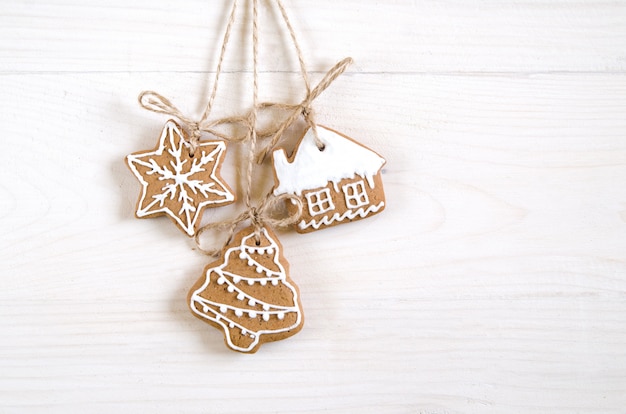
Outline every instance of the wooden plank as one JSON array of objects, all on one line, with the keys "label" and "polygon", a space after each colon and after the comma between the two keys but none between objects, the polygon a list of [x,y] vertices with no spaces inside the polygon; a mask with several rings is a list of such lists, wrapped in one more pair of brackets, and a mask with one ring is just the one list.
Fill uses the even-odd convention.
[{"label": "wooden plank", "polygon": [[[312,71],[326,70],[336,61],[346,56],[353,56],[357,63],[352,70],[358,72],[483,72],[624,71],[626,66],[626,3],[618,1],[594,2],[571,0],[547,3],[543,1],[396,1],[376,2],[319,0],[314,2],[285,1]],[[93,3],[65,0],[40,2],[3,2],[0,17],[0,72],[77,71],[214,71],[230,2],[179,1],[175,2],[134,1],[132,5],[120,0]],[[264,11],[261,29],[261,71],[298,70],[294,53],[277,11]],[[249,71],[251,67],[249,34],[243,28],[248,26],[250,15],[242,5],[225,65],[227,71]]]},{"label": "wooden plank", "polygon": [[[341,77],[315,102],[319,121],[354,137],[382,153],[388,160],[384,176],[389,206],[385,212],[368,220],[307,235],[280,233],[294,278],[301,287],[306,315],[305,330],[290,340],[266,346],[252,358],[227,351],[218,332],[199,323],[187,310],[183,298],[209,259],[192,250],[193,244],[166,220],[137,220],[131,217],[139,186],[121,160],[126,153],[152,146],[166,118],[144,111],[135,104],[137,91],[148,88],[159,90],[190,114],[199,113],[206,73],[17,73],[0,75],[4,151],[0,155],[3,177],[0,183],[0,273],[3,279],[0,294],[0,400],[7,412],[207,412],[310,412],[545,413],[618,413],[626,404],[625,299],[626,179],[626,74],[467,75],[354,73]],[[261,76],[263,98],[296,100],[302,96],[297,74],[268,73]],[[250,77],[226,73],[216,115],[245,104]],[[234,180],[233,167],[224,172]]]}]

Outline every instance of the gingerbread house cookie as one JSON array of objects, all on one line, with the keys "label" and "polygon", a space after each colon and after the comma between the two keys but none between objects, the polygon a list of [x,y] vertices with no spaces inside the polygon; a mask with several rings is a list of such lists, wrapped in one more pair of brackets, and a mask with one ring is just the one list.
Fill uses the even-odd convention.
[{"label": "gingerbread house cookie", "polygon": [[298,232],[305,233],[327,227],[368,217],[382,211],[385,206],[384,194],[381,176],[381,168],[386,162],[380,155],[351,139],[329,128],[317,126],[318,137],[324,144],[323,148],[318,148],[313,132],[309,127],[289,159],[283,148],[273,151],[273,163],[275,172],[276,184],[273,191],[275,195],[289,193],[301,198],[303,211],[300,221],[295,225]]}]

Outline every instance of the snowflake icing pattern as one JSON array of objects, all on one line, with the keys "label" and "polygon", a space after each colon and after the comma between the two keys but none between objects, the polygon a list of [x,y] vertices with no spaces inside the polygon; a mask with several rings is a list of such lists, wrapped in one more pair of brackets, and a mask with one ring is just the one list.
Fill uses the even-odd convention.
[{"label": "snowflake icing pattern", "polygon": [[131,154],[127,158],[128,164],[143,186],[142,193],[138,203],[136,214],[140,218],[165,214],[170,216],[186,234],[193,236],[200,221],[204,207],[227,205],[234,201],[234,196],[226,184],[222,182],[219,172],[220,163],[227,145],[221,141],[200,142],[193,157],[189,155],[184,131],[171,119],[164,127],[158,147],[154,151]]}]

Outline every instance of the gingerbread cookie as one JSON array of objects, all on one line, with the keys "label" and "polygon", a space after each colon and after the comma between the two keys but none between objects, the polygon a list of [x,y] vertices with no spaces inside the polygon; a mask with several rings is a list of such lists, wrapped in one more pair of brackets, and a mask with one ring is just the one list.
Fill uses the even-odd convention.
[{"label": "gingerbread cookie", "polygon": [[137,205],[136,216],[140,218],[167,215],[189,236],[193,236],[200,223],[204,208],[222,206],[232,203],[235,198],[230,188],[223,181],[219,174],[226,146],[225,141],[201,141],[191,157],[186,133],[175,121],[171,120],[165,124],[158,146],[153,151],[133,153],[126,158],[128,166],[142,184],[142,191]]},{"label": "gingerbread cookie", "polygon": [[[303,206],[302,218],[295,226],[298,233],[306,233],[330,226],[365,218],[380,212],[385,208],[385,201],[380,169],[386,162],[380,155],[351,139],[329,128],[317,126],[318,136],[325,146],[321,149],[317,147],[313,131],[309,128],[304,134],[290,158],[287,158],[284,148],[273,151],[273,161],[276,183],[273,191],[275,195],[289,193],[301,198]],[[294,208],[288,204],[288,208]]]},{"label": "gingerbread cookie", "polygon": [[303,325],[303,321],[298,288],[288,276],[288,263],[282,254],[282,247],[270,229],[262,228],[257,240],[253,227],[249,227],[235,235],[222,252],[222,258],[206,267],[202,276],[192,288],[189,295],[188,302],[192,312],[199,318],[217,328],[223,330],[227,346],[236,351],[248,353],[255,353],[261,344],[286,338],[299,332]]}]

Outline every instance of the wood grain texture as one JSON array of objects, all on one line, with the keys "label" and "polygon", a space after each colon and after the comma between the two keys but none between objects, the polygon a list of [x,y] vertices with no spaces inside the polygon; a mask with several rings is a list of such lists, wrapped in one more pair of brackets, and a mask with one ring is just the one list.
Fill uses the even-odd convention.
[{"label": "wood grain texture", "polygon": [[[316,101],[319,122],[363,142],[387,158],[383,177],[389,207],[374,218],[309,234],[279,233],[294,281],[300,286],[306,322],[303,331],[287,341],[266,345],[254,356],[228,352],[219,333],[194,319],[184,302],[188,290],[208,262],[168,219],[136,220],[132,215],[140,186],[122,161],[126,154],[153,146],[166,118],[140,109],[135,100],[143,89],[158,90],[191,115],[201,112],[229,4],[219,1],[103,1],[96,4],[67,0],[0,2],[0,120],[2,127],[0,198],[0,413],[74,412],[229,413],[623,413],[626,406],[626,202],[626,6],[623,2],[545,1],[285,1],[316,79],[337,60],[351,54],[357,62]],[[261,49],[261,98],[297,101],[303,96],[296,65],[284,32],[276,29],[276,12],[266,12]],[[243,22],[237,26],[216,105],[216,115],[234,113],[250,103],[250,60]],[[205,221],[233,214],[229,207],[205,213]],[[235,183],[238,172],[227,164],[223,174]],[[229,161],[241,155],[233,149]]]}]

